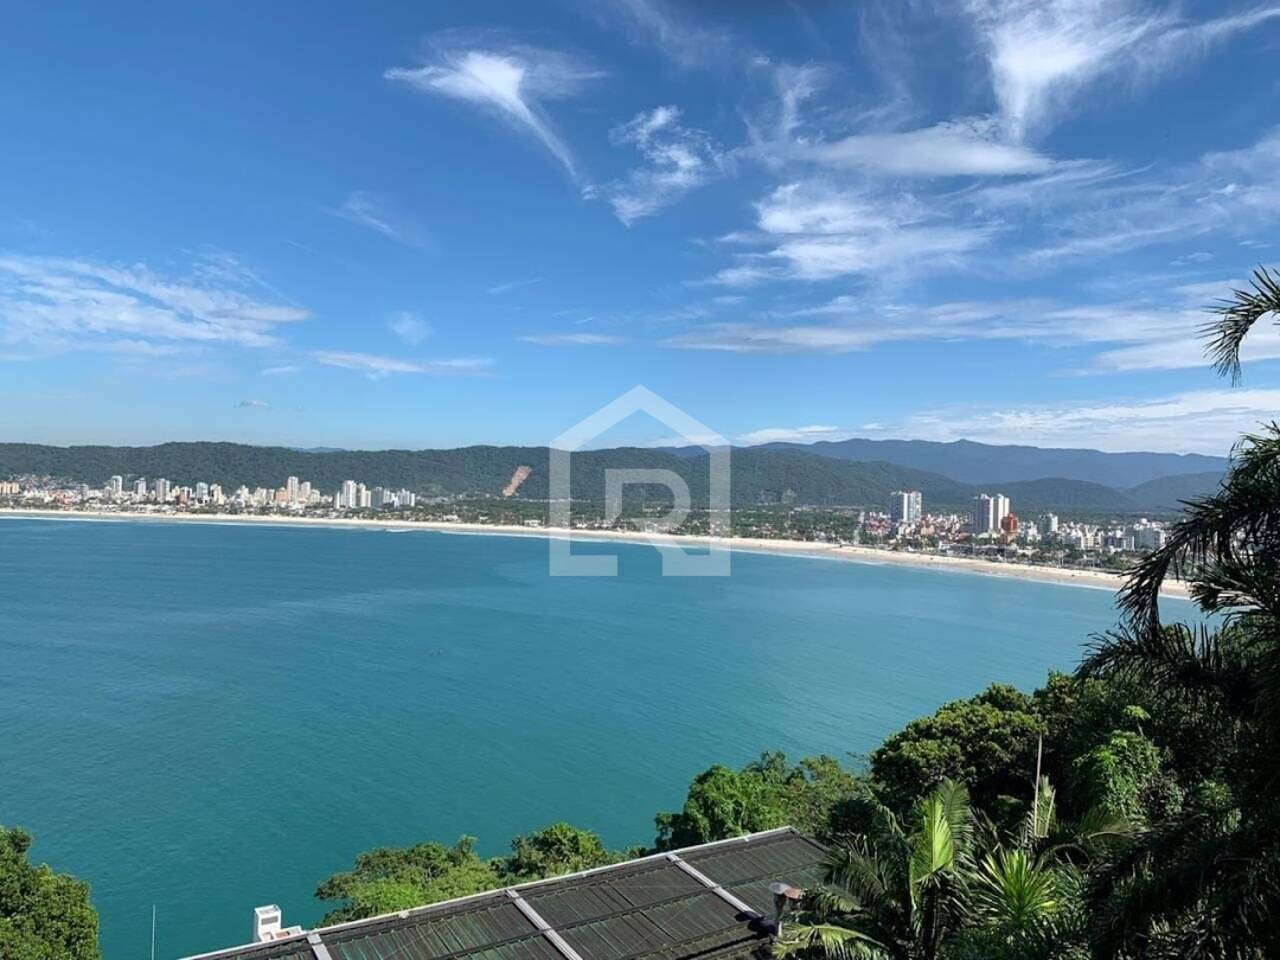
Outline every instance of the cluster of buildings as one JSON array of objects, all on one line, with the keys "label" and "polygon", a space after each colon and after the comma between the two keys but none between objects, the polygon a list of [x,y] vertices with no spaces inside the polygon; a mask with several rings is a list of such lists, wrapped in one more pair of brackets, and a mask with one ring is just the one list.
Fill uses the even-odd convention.
[{"label": "cluster of buildings", "polygon": [[931,515],[924,512],[922,494],[918,491],[896,491],[891,494],[887,513],[859,517],[863,530],[874,538],[894,541],[909,540],[935,540],[941,550],[961,541],[1030,552],[1040,548],[1060,548],[1074,550],[1085,555],[1108,555],[1131,552],[1146,552],[1163,547],[1168,536],[1165,523],[1144,518],[1131,523],[1102,525],[1062,520],[1052,512],[1042,513],[1033,520],[1020,520],[1013,510],[1009,497],[1000,493],[977,495],[971,515]]},{"label": "cluster of buildings", "polygon": [[[974,507],[971,518],[965,523],[958,523],[955,515],[942,518],[929,517],[924,514],[921,491],[894,491],[890,497],[888,516],[893,534],[900,537],[920,534],[923,529],[935,535],[940,527],[951,532],[967,532],[976,537],[990,539],[1016,539],[1019,532],[1019,519],[1012,513],[1010,499],[1004,494],[981,494],[974,498]],[[967,530],[955,529],[966,526]]]},{"label": "cluster of buildings", "polygon": [[975,537],[1016,537],[1018,533],[1018,518],[1012,512],[1009,497],[998,493],[993,495],[983,493],[974,498],[974,504],[972,524],[972,532]]},{"label": "cluster of buildings", "polygon": [[1144,518],[1136,522],[1125,525],[1104,526],[1085,524],[1065,524],[1055,531],[1056,541],[1083,553],[1096,552],[1110,554],[1122,552],[1146,552],[1164,547],[1167,539],[1167,530],[1165,524]]},{"label": "cluster of buildings", "polygon": [[217,483],[198,482],[192,486],[177,485],[162,477],[150,481],[141,477],[127,481],[121,475],[113,475],[101,490],[82,484],[65,487],[37,480],[0,482],[0,496],[21,497],[28,500],[50,504],[81,505],[95,502],[119,505],[197,507],[274,508],[300,512],[310,507],[329,506],[336,510],[383,509],[408,509],[417,506],[417,496],[404,488],[398,491],[377,487],[370,488],[353,480],[345,481],[336,493],[327,496],[310,482],[291,475],[280,488],[250,488],[243,485],[233,491],[227,491]]},{"label": "cluster of buildings", "polygon": [[369,509],[407,509],[415,507],[418,499],[414,493],[406,489],[394,491],[380,487],[368,488],[362,483],[349,480],[344,482],[338,492],[333,495],[333,507],[340,510]]}]

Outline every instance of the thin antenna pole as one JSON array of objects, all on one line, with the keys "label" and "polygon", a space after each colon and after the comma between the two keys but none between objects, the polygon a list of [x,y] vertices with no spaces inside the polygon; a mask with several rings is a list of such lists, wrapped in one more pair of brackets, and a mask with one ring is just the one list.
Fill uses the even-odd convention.
[{"label": "thin antenna pole", "polygon": [[155,960],[156,919],[156,906],[153,902],[151,932],[151,950],[150,952],[151,960]]},{"label": "thin antenna pole", "polygon": [[1038,835],[1038,828],[1039,800],[1042,760],[1043,735],[1039,735],[1038,740],[1036,768],[1033,799],[1033,841]]}]

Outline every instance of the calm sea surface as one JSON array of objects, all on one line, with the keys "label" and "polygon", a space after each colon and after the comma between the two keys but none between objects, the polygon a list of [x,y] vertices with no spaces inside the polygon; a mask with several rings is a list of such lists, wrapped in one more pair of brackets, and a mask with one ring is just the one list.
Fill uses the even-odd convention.
[{"label": "calm sea surface", "polygon": [[0,822],[35,832],[34,857],[91,882],[107,960],[147,956],[152,903],[158,909],[158,956],[177,956],[245,942],[253,905],[278,901],[288,922],[312,924],[326,909],[311,898],[317,883],[372,846],[476,835],[485,854],[500,854],[511,836],[561,818],[597,830],[615,847],[652,840],[654,812],[678,807],[690,777],[715,761],[742,764],[762,752],[864,754],[905,721],[998,679],[1032,689],[1051,667],[1071,668],[1087,635],[1114,623],[1112,596],[1105,591],[906,568],[737,553],[731,578],[663,579],[656,550],[634,545],[574,546],[621,555],[618,579],[550,578],[545,541],[514,537],[179,523],[12,520],[0,520]]}]

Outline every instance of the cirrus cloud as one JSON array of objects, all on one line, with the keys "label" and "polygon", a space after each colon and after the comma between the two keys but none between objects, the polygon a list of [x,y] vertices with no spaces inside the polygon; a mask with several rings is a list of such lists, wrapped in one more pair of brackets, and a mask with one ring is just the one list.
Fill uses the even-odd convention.
[{"label": "cirrus cloud", "polygon": [[481,107],[513,128],[533,136],[575,179],[578,175],[574,156],[548,117],[544,102],[571,96],[586,82],[605,75],[564,53],[526,45],[490,46],[494,38],[443,35],[437,39],[435,61],[416,68],[389,68],[384,73],[384,77],[424,93],[454,99]]},{"label": "cirrus cloud", "polygon": [[373,379],[379,379],[395,374],[464,375],[484,374],[494,363],[490,358],[458,358],[438,360],[412,360],[348,351],[316,351],[312,355],[317,364],[361,372]]}]

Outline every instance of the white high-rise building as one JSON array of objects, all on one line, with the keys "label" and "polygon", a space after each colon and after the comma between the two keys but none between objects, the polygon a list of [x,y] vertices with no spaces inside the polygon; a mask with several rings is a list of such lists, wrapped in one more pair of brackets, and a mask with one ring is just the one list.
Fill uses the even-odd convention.
[{"label": "white high-rise building", "polygon": [[1039,525],[1043,534],[1047,536],[1056,535],[1059,530],[1059,519],[1057,515],[1050,512],[1043,513],[1039,520]]},{"label": "white high-rise building", "polygon": [[134,485],[134,496],[139,499],[144,499],[147,495],[147,483],[145,478],[139,478]]},{"label": "white high-rise building", "polygon": [[342,483],[339,506],[346,509],[354,509],[358,506],[357,491],[357,485],[355,481],[351,480],[347,480]]},{"label": "white high-rise building", "polygon": [[312,484],[308,481],[303,482],[299,485],[296,499],[304,504],[311,502],[312,496]]},{"label": "white high-rise building", "polygon": [[209,488],[209,499],[216,505],[222,505],[225,501],[225,497],[221,486],[217,484],[212,484]]},{"label": "white high-rise building", "polygon": [[1002,494],[997,494],[993,497],[995,513],[995,523],[994,528],[998,530],[1004,520],[1011,512],[1011,507],[1009,498]]},{"label": "white high-rise building", "polygon": [[287,478],[285,489],[286,493],[287,501],[291,503],[296,502],[299,498],[299,493],[300,485],[299,478],[295,476],[291,476]]},{"label": "white high-rise building", "polygon": [[168,502],[170,494],[170,485],[168,479],[160,478],[155,481],[154,488],[155,500],[160,503]]},{"label": "white high-rise building", "polygon": [[108,487],[109,495],[113,498],[120,497],[123,492],[123,478],[118,475],[113,475],[110,479]]},{"label": "white high-rise building", "polygon": [[372,505],[372,498],[371,491],[363,484],[359,484],[357,488],[357,504],[360,509],[369,509]]},{"label": "white high-rise building", "polygon": [[891,494],[890,505],[890,519],[904,523],[918,523],[922,516],[922,494],[918,491],[896,491]]},{"label": "white high-rise building", "polygon": [[210,489],[208,484],[204,482],[197,482],[194,489],[194,496],[197,501],[201,502],[205,502],[209,500],[210,493]]}]

